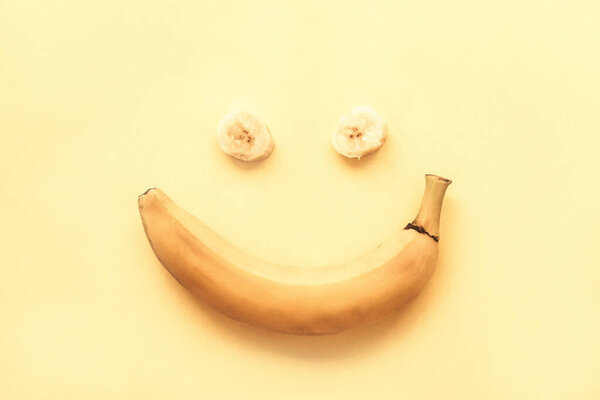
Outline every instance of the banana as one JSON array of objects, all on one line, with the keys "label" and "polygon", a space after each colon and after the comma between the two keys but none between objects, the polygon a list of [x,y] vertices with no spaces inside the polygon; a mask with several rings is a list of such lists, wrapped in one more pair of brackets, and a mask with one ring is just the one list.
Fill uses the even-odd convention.
[{"label": "banana", "polygon": [[395,310],[418,294],[432,274],[438,255],[439,221],[444,194],[451,181],[434,175],[426,175],[426,186],[420,209],[414,221],[363,256],[353,261],[317,268],[308,268],[273,264],[257,258],[234,246],[192,215],[177,205],[161,190],[152,187],[138,198],[138,206],[146,235],[157,258],[181,285],[209,305],[236,320],[269,330],[298,335],[315,335],[332,334],[372,322]]},{"label": "banana", "polygon": [[346,157],[359,159],[363,156],[379,149],[384,143],[388,136],[387,128],[384,121],[374,110],[364,107],[355,107],[351,113],[344,116],[340,120],[336,131],[332,137],[332,142],[333,146],[337,152]]},{"label": "banana", "polygon": [[241,111],[228,114],[219,124],[217,134],[217,140],[222,151],[231,156],[244,161],[256,161],[264,159],[270,155],[274,147],[274,142],[268,126],[252,113]]}]

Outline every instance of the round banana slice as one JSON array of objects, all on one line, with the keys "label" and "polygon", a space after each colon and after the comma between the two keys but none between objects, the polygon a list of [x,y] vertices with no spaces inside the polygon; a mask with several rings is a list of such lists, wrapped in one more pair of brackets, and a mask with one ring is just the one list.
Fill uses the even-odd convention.
[{"label": "round banana slice", "polygon": [[220,123],[218,127],[217,138],[219,145],[223,152],[238,159],[246,161],[254,161],[261,160],[269,156],[273,150],[274,146],[274,142],[269,129],[258,117],[251,113],[243,111],[228,114]]},{"label": "round banana slice", "polygon": [[333,135],[332,140],[333,146],[337,152],[346,157],[359,159],[363,156],[379,149],[384,143],[388,135],[387,128],[385,122],[374,110],[364,107],[355,107],[351,113],[344,116],[340,119],[337,130]]}]

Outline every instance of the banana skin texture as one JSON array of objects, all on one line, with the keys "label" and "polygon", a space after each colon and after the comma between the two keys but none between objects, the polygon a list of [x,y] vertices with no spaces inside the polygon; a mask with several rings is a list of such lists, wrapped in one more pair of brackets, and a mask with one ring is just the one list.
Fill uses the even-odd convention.
[{"label": "banana skin texture", "polygon": [[316,335],[333,334],[370,323],[390,313],[417,296],[432,275],[438,256],[439,222],[444,194],[451,180],[428,174],[421,207],[414,221],[388,238],[373,250],[353,261],[316,268],[307,268],[269,263],[239,249],[220,236],[199,220],[176,204],[164,192],[154,187],[138,197],[138,206],[146,235],[157,258],[179,283],[210,306],[236,320],[268,330],[297,335]]}]

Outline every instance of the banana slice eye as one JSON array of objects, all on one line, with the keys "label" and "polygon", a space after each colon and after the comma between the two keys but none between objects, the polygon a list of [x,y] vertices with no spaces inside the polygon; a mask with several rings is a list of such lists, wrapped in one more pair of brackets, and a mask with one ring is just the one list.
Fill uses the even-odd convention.
[{"label": "banana slice eye", "polygon": [[274,146],[274,142],[268,126],[252,113],[240,111],[227,115],[221,122],[218,127],[217,138],[219,145],[223,152],[238,159],[246,161],[256,161],[261,160],[269,156],[273,150]]},{"label": "banana slice eye", "polygon": [[375,151],[383,145],[388,135],[387,128],[385,122],[374,110],[364,107],[355,107],[351,113],[344,116],[340,119],[337,130],[332,137],[332,143],[336,151],[342,155],[349,158],[360,158],[365,155]]},{"label": "banana slice eye", "polygon": [[[268,126],[252,113],[244,111],[239,111],[227,115],[219,124],[217,135],[217,140],[222,151],[231,156],[244,161],[257,161],[268,157],[274,149],[274,142]],[[359,159],[363,156],[379,149],[387,139],[388,134],[385,122],[374,110],[364,107],[356,107],[351,112],[340,119],[337,130],[332,137],[332,144],[336,151],[346,157]]]}]

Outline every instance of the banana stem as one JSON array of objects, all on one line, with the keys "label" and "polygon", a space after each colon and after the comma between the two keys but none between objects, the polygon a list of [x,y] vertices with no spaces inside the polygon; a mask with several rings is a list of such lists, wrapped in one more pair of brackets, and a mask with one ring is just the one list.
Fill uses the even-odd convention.
[{"label": "banana stem", "polygon": [[439,239],[439,229],[441,210],[444,196],[447,188],[452,182],[451,180],[432,174],[425,175],[426,185],[421,205],[418,213],[413,222],[407,225],[406,229],[413,229],[428,235],[437,242]]}]

